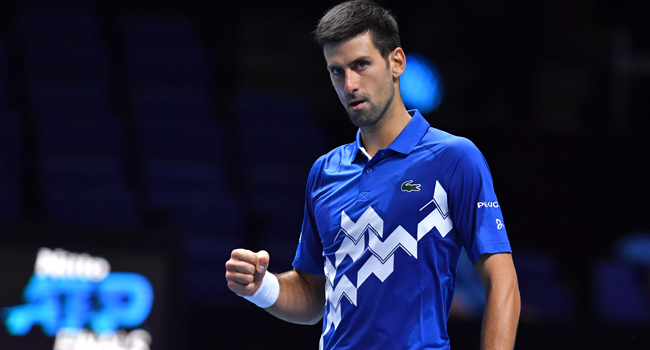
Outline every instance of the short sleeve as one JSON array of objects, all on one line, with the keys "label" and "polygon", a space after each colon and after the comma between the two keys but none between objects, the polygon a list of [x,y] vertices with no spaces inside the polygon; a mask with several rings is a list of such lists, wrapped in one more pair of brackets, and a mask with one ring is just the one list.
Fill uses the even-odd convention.
[{"label": "short sleeve", "polygon": [[450,144],[449,148],[441,153],[441,161],[449,176],[448,181],[450,189],[450,203],[452,218],[459,234],[461,243],[465,248],[471,261],[474,265],[482,254],[512,252],[508,238],[502,212],[494,190],[491,174],[485,158],[472,142],[464,138],[459,138]]},{"label": "short sleeve", "polygon": [[314,215],[312,199],[314,192],[318,189],[320,181],[322,159],[319,159],[312,167],[307,182],[305,197],[304,214],[301,233],[295,257],[292,266],[298,270],[313,274],[324,274],[324,266],[323,247],[317,227]]}]

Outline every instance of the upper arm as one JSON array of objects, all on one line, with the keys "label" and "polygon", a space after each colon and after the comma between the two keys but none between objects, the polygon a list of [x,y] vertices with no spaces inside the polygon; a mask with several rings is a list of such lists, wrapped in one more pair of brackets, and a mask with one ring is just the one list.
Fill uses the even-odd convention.
[{"label": "upper arm", "polygon": [[449,195],[449,207],[454,224],[458,232],[461,243],[465,248],[471,261],[475,264],[484,253],[500,253],[511,252],[510,246],[502,213],[494,189],[491,174],[485,159],[476,146],[467,139],[457,138],[446,147],[437,157],[448,175],[447,179]]},{"label": "upper arm", "polygon": [[294,270],[308,286],[312,289],[313,293],[316,297],[316,306],[317,310],[315,316],[310,320],[308,320],[307,324],[314,324],[321,320],[324,314],[325,308],[325,287],[326,279],[325,275],[312,274],[302,271],[298,270],[294,268]]},{"label": "upper arm", "polygon": [[495,285],[504,286],[518,289],[517,277],[511,253],[498,253],[496,254],[485,254],[481,255],[475,267],[481,279],[486,290],[487,291],[491,290]]},{"label": "upper arm", "polygon": [[313,274],[298,270],[294,268],[294,272],[295,270],[305,282],[319,294],[322,294],[324,299],[324,297],[326,279],[325,275],[319,274]]}]

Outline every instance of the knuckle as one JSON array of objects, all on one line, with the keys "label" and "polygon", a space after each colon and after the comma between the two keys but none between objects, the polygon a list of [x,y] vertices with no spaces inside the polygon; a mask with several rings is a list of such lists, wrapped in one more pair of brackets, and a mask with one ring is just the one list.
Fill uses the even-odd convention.
[{"label": "knuckle", "polygon": [[241,275],[239,279],[241,282],[242,283],[252,283],[254,279],[252,275]]},{"label": "knuckle", "polygon": [[244,249],[240,248],[236,248],[238,249],[234,249],[231,254],[231,257],[236,260],[240,260],[241,257],[246,255],[248,251]]},{"label": "knuckle", "polygon": [[228,284],[228,288],[232,291],[238,295],[241,295],[242,291],[241,285],[238,284],[234,282],[229,282]]}]

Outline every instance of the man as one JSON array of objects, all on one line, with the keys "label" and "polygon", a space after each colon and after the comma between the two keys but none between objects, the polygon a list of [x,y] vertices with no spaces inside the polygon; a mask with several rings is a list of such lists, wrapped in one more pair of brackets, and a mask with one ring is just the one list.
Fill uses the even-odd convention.
[{"label": "man", "polygon": [[417,110],[407,111],[401,99],[399,78],[406,66],[405,54],[400,46],[397,23],[390,12],[369,0],[356,0],[343,3],[329,10],[319,22],[315,35],[323,50],[332,83],[351,120],[359,129],[356,142],[336,148],[316,161],[308,177],[303,225],[293,270],[276,276],[268,272],[269,253],[235,249],[226,265],[226,278],[230,289],[283,320],[303,324],[312,324],[324,319],[320,349],[450,349],[446,326],[454,290],[456,268],[463,245],[477,270],[486,289],[486,304],[481,337],[483,349],[513,349],[520,307],[519,292],[509,243],[487,165],[479,150],[469,141],[430,127]]}]

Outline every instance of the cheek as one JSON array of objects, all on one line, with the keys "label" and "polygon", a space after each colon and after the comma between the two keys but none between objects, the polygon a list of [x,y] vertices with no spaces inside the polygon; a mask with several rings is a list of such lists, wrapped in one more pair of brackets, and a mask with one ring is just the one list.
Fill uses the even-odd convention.
[{"label": "cheek", "polygon": [[378,86],[378,90],[383,94],[385,95],[389,95],[392,88],[393,80],[392,81],[392,76],[389,71],[388,75],[382,76],[381,82],[377,82]]},{"label": "cheek", "polygon": [[344,91],[340,83],[339,85],[335,80],[332,80],[332,85],[335,90],[336,93],[339,98],[342,99],[344,95]]}]

